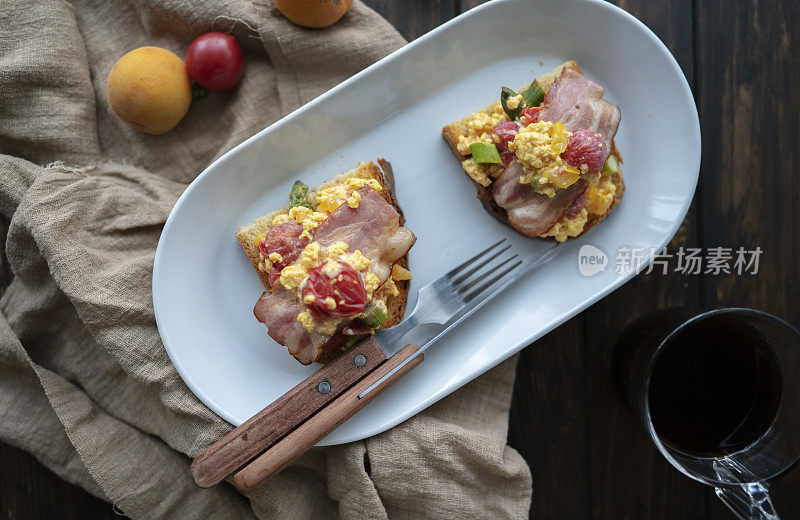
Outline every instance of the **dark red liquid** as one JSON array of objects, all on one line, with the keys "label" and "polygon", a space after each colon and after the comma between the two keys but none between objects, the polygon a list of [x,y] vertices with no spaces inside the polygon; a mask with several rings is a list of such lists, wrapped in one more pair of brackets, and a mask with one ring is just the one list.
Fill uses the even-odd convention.
[{"label": "dark red liquid", "polygon": [[650,415],[659,438],[666,444],[685,453],[700,456],[717,456],[738,451],[750,445],[766,432],[776,415],[781,396],[782,378],[779,364],[767,339],[751,326],[734,318],[723,316],[712,316],[683,330],[663,347],[654,367],[649,386],[649,401]]}]

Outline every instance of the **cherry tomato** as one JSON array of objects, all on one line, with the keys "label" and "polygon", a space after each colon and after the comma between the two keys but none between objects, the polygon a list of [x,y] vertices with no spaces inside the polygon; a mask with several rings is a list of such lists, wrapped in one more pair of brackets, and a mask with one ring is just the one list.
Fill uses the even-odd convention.
[{"label": "cherry tomato", "polygon": [[230,90],[238,84],[243,72],[243,54],[240,46],[233,36],[218,32],[209,32],[198,37],[190,45],[187,51],[185,63],[188,74],[199,86],[209,91],[220,92]]},{"label": "cherry tomato", "polygon": [[[334,265],[330,261],[311,270],[302,291],[304,303],[309,300],[308,296],[313,296],[313,303],[307,303],[312,315],[316,317],[347,317],[359,314],[364,310],[367,297],[364,283],[359,273],[351,266],[345,262],[336,261],[340,268],[331,269]],[[328,298],[332,298],[335,305],[331,308]]]},{"label": "cherry tomato", "polygon": [[561,156],[568,164],[577,167],[584,165],[588,166],[589,171],[600,171],[602,168],[607,155],[608,146],[605,141],[602,135],[589,129],[578,129],[570,136],[567,147]]},{"label": "cherry tomato", "polygon": [[499,122],[494,128],[492,134],[498,138],[495,142],[499,153],[509,152],[508,143],[514,139],[520,128],[520,126],[517,122],[503,120]]}]

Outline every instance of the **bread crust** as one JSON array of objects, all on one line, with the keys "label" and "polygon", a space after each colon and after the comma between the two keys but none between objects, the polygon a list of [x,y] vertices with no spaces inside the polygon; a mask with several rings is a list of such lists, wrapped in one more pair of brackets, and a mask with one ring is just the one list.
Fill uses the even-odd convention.
[{"label": "bread crust", "polygon": [[[378,158],[379,166],[372,162],[361,163],[358,168],[335,176],[332,180],[313,190],[314,192],[331,184],[342,178],[353,177],[369,178],[377,180],[383,188],[380,193],[385,200],[394,207],[400,217],[399,223],[402,227],[405,221],[403,212],[396,198],[394,174],[390,163],[382,158]],[[259,268],[260,260],[259,251],[256,243],[258,236],[268,231],[271,226],[271,222],[275,215],[288,209],[284,208],[273,211],[250,224],[241,227],[235,235],[239,244],[253,266],[267,292],[272,291],[267,272]],[[379,328],[389,328],[401,322],[405,314],[410,286],[410,281],[395,281],[399,295],[387,297],[387,319]],[[318,362],[327,363],[338,355],[341,351],[325,351],[323,346],[324,351]],[[408,253],[395,262],[404,268],[409,269]]]},{"label": "bread crust", "polygon": [[258,247],[255,243],[255,238],[248,233],[240,231],[235,235],[239,244],[247,256],[260,279],[266,290],[271,293],[271,285],[270,285],[267,272],[260,269],[260,260]]},{"label": "bread crust", "polygon": [[[488,106],[442,128],[442,136],[459,162],[465,161],[469,157],[460,153],[457,147],[460,136],[467,134],[466,123],[471,120],[475,113],[481,113],[491,114],[499,108],[501,102],[497,101]],[[513,229],[508,220],[506,211],[495,203],[491,191],[491,185],[484,186],[470,177],[465,171],[466,176],[475,184],[477,191],[477,196],[486,211],[508,227]],[[616,187],[616,191],[612,202],[604,213],[599,215],[590,214],[580,234],[569,239],[580,237],[608,216],[611,211],[618,204],[625,192],[625,185],[619,172],[612,175],[611,180]],[[582,73],[576,61],[568,61],[557,67],[551,72],[536,79],[543,90],[548,91],[554,81],[565,67]],[[621,164],[622,159],[614,141],[612,141],[612,152]],[[535,238],[555,240],[555,237],[546,237],[536,236]],[[520,91],[528,87],[526,84]]]}]

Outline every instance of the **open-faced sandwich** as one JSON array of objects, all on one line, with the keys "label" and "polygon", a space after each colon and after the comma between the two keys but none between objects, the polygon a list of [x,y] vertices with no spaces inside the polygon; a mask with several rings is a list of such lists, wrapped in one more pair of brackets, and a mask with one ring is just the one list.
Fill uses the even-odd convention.
[{"label": "open-faced sandwich", "polygon": [[490,213],[526,236],[552,238],[560,242],[581,235],[608,215],[622,197],[625,188],[620,172],[621,158],[613,141],[621,118],[619,107],[603,98],[604,89],[584,76],[575,61],[565,63],[518,91],[503,87],[498,101],[479,111],[443,128],[443,136],[469,176],[477,186],[479,198]]},{"label": "open-faced sandwich", "polygon": [[289,206],[272,212],[239,229],[236,237],[253,265],[266,289],[254,308],[255,317],[267,326],[269,335],[302,363],[326,362],[376,329],[391,327],[403,319],[410,278],[407,254],[415,240],[414,234],[403,226],[403,216],[394,195],[394,181],[390,164],[380,158],[380,168],[371,162],[361,164],[357,168],[339,175],[311,192],[299,180],[291,189]]}]

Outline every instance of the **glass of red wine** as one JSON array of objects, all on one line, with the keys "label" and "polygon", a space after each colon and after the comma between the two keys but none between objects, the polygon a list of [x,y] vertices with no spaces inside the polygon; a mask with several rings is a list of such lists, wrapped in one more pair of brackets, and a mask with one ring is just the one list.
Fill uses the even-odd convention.
[{"label": "glass of red wine", "polygon": [[612,363],[613,375],[626,402],[657,448],[672,465],[689,477],[716,488],[716,495],[742,520],[775,520],[779,519],[769,496],[769,482],[792,467],[800,458],[800,332],[781,319],[759,311],[742,308],[729,308],[709,310],[676,308],[658,311],[638,319],[624,331],[614,348]]}]

